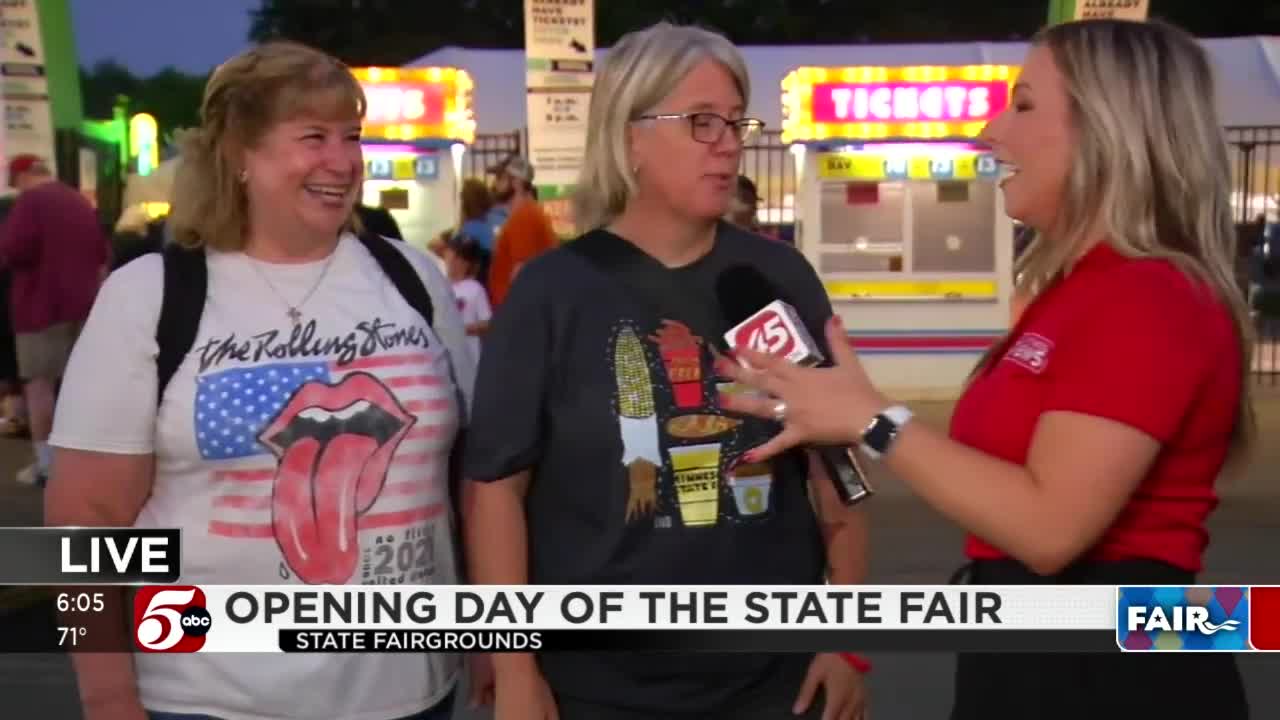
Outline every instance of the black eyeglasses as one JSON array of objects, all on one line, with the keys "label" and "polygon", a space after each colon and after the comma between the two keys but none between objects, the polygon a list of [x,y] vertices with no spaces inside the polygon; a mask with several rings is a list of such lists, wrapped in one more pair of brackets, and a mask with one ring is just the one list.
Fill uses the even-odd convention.
[{"label": "black eyeglasses", "polygon": [[706,144],[714,144],[719,142],[728,128],[733,127],[738,140],[745,145],[764,128],[764,122],[757,119],[746,118],[731,120],[715,113],[705,112],[644,115],[637,120],[688,120],[692,136],[695,141]]}]

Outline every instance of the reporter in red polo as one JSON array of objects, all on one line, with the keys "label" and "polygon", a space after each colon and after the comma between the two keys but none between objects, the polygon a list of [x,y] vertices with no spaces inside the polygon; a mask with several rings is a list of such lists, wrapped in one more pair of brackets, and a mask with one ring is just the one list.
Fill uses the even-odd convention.
[{"label": "reporter in red polo", "polygon": [[[767,400],[737,395],[721,398],[726,408],[783,420],[783,433],[754,452],[764,458],[792,445],[823,442],[863,445],[926,502],[969,532],[967,580],[984,584],[1194,584],[1208,540],[1205,521],[1218,503],[1214,485],[1227,463],[1245,453],[1253,430],[1247,364],[1252,355],[1250,321],[1232,271],[1235,238],[1229,201],[1230,165],[1214,99],[1210,62],[1193,37],[1160,22],[1085,21],[1049,27],[1033,41],[1009,107],[983,134],[1007,172],[1001,184],[1008,214],[1037,230],[1038,237],[1018,262],[1019,290],[1030,300],[1009,334],[980,362],[956,406],[948,435],[929,428],[875,389],[834,320],[829,338],[838,358],[833,369],[802,369],[750,351],[740,353],[751,369],[725,362],[724,373],[774,396]],[[1242,682],[1230,655],[960,655],[953,718],[1248,717]]]}]

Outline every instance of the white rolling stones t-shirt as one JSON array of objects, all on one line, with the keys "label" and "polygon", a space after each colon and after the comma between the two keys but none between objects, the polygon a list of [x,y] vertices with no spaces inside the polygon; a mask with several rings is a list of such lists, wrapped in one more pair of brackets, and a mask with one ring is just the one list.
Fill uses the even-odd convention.
[{"label": "white rolling stones t-shirt", "polygon": [[[448,484],[449,451],[469,405],[475,370],[449,283],[425,255],[399,242],[433,296],[434,329],[405,301],[358,239],[345,236],[326,271],[324,261],[297,265],[259,264],[240,253],[209,255],[209,295],[194,346],[170,383],[156,414],[156,331],[163,286],[162,258],[157,254],[133,261],[106,280],[69,363],[51,445],[99,452],[156,454],[155,486],[135,524],[140,527],[175,527],[183,529],[183,584],[451,584],[458,580]],[[228,720],[388,720],[414,714],[441,701],[455,684],[461,662],[454,654],[397,654],[181,655],[140,653],[135,656],[142,702],[149,710],[214,716]],[[288,316],[286,300],[297,303],[314,287],[297,328]]]}]

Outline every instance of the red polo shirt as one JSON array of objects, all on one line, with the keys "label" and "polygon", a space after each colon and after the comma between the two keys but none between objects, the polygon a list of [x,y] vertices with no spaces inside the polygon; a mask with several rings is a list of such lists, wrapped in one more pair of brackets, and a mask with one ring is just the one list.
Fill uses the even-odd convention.
[{"label": "red polo shirt", "polygon": [[12,273],[10,309],[14,333],[35,333],[62,323],[85,321],[92,307],[109,254],[109,242],[98,221],[96,211],[78,191],[58,181],[50,181],[22,192],[17,198],[0,232],[0,265]]},{"label": "red polo shirt", "polygon": [[[1112,525],[1086,555],[1089,560],[1155,559],[1198,573],[1208,538],[1204,523],[1219,501],[1214,486],[1226,458],[1241,392],[1241,358],[1231,312],[1206,286],[1190,279],[1168,261],[1125,258],[1105,244],[1088,253],[1067,276],[1036,299],[1019,319],[994,363],[974,380],[955,407],[950,431],[954,440],[1024,466],[1039,416],[1048,411],[1070,411],[1112,419],[1141,430],[1162,443],[1158,457]],[[1009,557],[999,549],[971,535],[965,550],[975,560]]]}]

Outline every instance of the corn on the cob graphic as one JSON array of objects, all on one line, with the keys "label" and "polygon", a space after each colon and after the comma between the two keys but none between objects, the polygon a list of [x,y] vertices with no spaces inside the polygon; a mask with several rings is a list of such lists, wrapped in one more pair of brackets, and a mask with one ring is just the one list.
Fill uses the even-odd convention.
[{"label": "corn on the cob graphic", "polygon": [[623,327],[617,334],[614,351],[614,368],[618,392],[618,409],[623,452],[621,462],[628,468],[629,492],[626,516],[628,521],[640,514],[653,511],[656,505],[657,470],[662,463],[658,437],[659,429],[647,359],[640,338],[630,327]]}]

